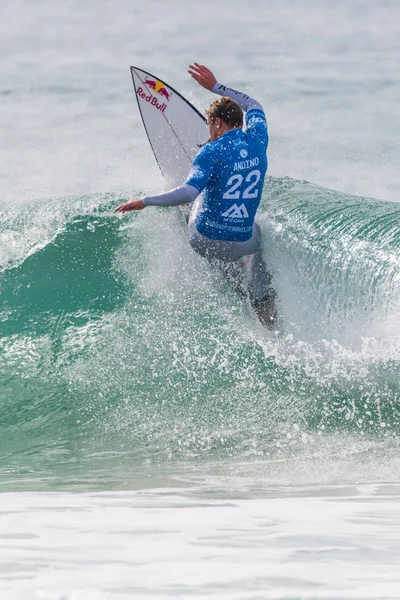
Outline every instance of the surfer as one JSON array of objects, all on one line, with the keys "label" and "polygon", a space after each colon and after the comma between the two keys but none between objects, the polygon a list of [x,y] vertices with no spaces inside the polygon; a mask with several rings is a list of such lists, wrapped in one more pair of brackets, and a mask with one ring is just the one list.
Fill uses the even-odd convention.
[{"label": "surfer", "polygon": [[[271,285],[271,276],[263,259],[260,226],[254,221],[261,198],[267,166],[266,152],[269,138],[265,113],[260,103],[245,94],[218,83],[212,72],[203,65],[195,63],[189,67],[189,74],[204,88],[223,97],[213,102],[206,111],[210,140],[197,154],[186,182],[181,186],[165,193],[133,200],[120,205],[115,211],[123,213],[134,210],[141,210],[148,206],[175,206],[194,202],[201,192],[205,192],[192,209],[188,224],[189,245],[201,256],[226,262],[235,262],[248,255],[250,262],[250,274],[249,293],[252,306],[262,324],[272,329],[276,321],[275,292]],[[243,110],[246,114],[246,128],[243,132]]]}]

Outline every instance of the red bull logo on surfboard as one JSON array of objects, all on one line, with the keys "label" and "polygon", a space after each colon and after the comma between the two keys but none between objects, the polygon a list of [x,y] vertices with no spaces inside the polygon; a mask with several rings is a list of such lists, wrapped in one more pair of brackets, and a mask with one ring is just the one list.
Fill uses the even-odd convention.
[{"label": "red bull logo on surfboard", "polygon": [[146,78],[144,82],[144,84],[152,89],[158,94],[164,97],[168,101],[169,101],[172,94],[169,92],[167,90],[162,82],[158,80],[154,80],[147,78]]},{"label": "red bull logo on surfboard", "polygon": [[146,89],[139,87],[136,92],[140,97],[148,102],[162,112],[164,112],[167,106],[167,104],[158,100],[151,92],[148,94],[149,88],[167,101],[169,101],[173,93],[167,91],[167,90],[162,82],[158,80],[150,79],[146,77],[143,83],[143,85]]},{"label": "red bull logo on surfboard", "polygon": [[155,107],[163,113],[167,107],[167,105],[168,104],[159,102],[157,98],[151,94],[152,93],[148,94],[140,87],[139,86],[136,93],[143,99]]}]

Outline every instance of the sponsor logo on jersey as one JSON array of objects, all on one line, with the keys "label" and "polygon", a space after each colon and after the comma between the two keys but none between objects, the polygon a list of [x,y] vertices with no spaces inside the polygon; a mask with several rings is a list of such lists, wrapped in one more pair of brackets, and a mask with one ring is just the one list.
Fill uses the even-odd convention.
[{"label": "sponsor logo on jersey", "polygon": [[221,84],[218,89],[226,92],[229,91],[234,92],[237,94],[238,94],[244,99],[248,100],[249,98],[250,97],[241,92],[238,92],[238,91]]},{"label": "sponsor logo on jersey", "polygon": [[266,125],[266,121],[265,117],[261,117],[253,116],[255,117],[250,117],[249,120],[248,125],[253,126],[254,124],[261,123],[265,125]]},{"label": "sponsor logo on jersey", "polygon": [[172,93],[167,91],[167,90],[162,82],[158,80],[154,80],[147,78],[146,78],[144,82],[143,81],[144,85],[154,90],[158,95],[162,96],[168,101],[169,101],[172,95]]},{"label": "sponsor logo on jersey", "polygon": [[155,107],[163,113],[167,107],[167,105],[168,104],[159,102],[157,98],[150,93],[151,94],[146,94],[146,93],[140,86],[137,90],[137,95]]},{"label": "sponsor logo on jersey", "polygon": [[224,212],[221,216],[228,218],[235,219],[244,219],[249,217],[249,215],[245,205],[242,203],[239,207],[235,202],[228,210]]}]

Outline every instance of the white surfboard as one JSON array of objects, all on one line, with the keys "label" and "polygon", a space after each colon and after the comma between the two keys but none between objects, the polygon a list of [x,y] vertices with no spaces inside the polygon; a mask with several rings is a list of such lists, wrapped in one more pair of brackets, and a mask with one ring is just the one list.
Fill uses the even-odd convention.
[{"label": "white surfboard", "polygon": [[182,185],[187,177],[194,159],[199,150],[208,140],[208,129],[205,117],[189,102],[178,92],[159,78],[139,68],[131,67],[131,72],[137,101],[147,135],[154,154],[162,173],[169,185],[174,186]]}]

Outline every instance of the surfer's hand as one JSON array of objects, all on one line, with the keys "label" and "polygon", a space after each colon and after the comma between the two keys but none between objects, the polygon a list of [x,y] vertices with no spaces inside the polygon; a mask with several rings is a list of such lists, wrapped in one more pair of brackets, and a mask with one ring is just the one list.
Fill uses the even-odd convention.
[{"label": "surfer's hand", "polygon": [[115,209],[116,212],[120,212],[122,213],[134,210],[141,210],[145,208],[143,201],[139,199],[136,199],[125,203],[121,205]]},{"label": "surfer's hand", "polygon": [[199,63],[195,63],[189,66],[188,73],[203,87],[211,91],[217,81],[213,73],[207,68],[203,65],[197,64]]}]

